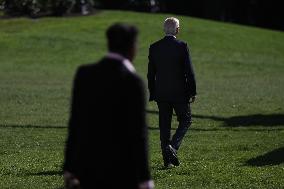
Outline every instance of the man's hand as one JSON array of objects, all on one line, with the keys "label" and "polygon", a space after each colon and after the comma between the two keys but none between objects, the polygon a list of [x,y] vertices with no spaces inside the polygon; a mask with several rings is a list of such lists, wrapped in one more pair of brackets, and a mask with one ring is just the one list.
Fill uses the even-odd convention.
[{"label": "man's hand", "polygon": [[154,189],[154,184],[153,180],[148,180],[150,181],[145,181],[139,184],[139,185],[138,189]]},{"label": "man's hand", "polygon": [[196,99],[196,96],[192,96],[189,100],[189,103],[194,103]]},{"label": "man's hand", "polygon": [[65,188],[68,189],[78,189],[82,188],[80,186],[80,181],[73,174],[67,171],[64,172],[64,176]]}]

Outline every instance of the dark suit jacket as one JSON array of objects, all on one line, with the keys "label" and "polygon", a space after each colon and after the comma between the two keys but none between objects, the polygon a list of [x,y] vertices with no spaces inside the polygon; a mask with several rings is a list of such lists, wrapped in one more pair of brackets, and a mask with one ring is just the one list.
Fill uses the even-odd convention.
[{"label": "dark suit jacket", "polygon": [[148,166],[147,131],[145,119],[144,89],[142,80],[136,74],[129,71],[120,61],[108,58],[104,58],[99,63],[80,67],[77,72],[74,83],[71,113],[69,124],[69,130],[65,153],[64,169],[76,175],[81,181],[83,188],[137,188],[137,183],[151,179]]},{"label": "dark suit jacket", "polygon": [[196,95],[196,83],[194,73],[188,48],[186,43],[182,41],[178,40],[172,36],[167,36],[162,39],[156,42],[150,46],[149,53],[148,76],[148,86],[150,94],[150,100],[154,100],[160,102],[187,102],[189,98]]}]

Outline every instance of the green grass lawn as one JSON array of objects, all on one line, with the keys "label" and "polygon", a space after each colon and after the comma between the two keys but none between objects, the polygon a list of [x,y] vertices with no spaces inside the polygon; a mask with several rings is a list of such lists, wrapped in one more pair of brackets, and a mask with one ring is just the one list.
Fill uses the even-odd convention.
[{"label": "green grass lawn", "polygon": [[[175,188],[179,189],[190,188],[284,188],[284,40],[284,33],[273,31],[216,22],[182,16],[178,16],[181,23],[181,32],[179,38],[189,42],[198,84],[198,98],[192,109],[194,122],[181,147],[179,154],[182,166],[169,170],[163,170],[159,142],[157,106],[153,103],[148,104],[148,116],[151,158],[151,167],[153,178],[158,189]],[[147,58],[149,45],[163,36],[162,29],[162,22],[169,15],[161,14],[152,14],[112,11],[104,11],[94,16],[59,18],[45,18],[34,20],[23,18],[0,20],[0,188],[59,188],[63,186],[61,170],[69,109],[72,81],[76,68],[82,64],[97,62],[106,52],[105,29],[114,22],[126,22],[137,25],[140,31],[138,55],[134,63],[139,74],[146,82]],[[173,128],[177,127],[176,117],[173,118]]]}]

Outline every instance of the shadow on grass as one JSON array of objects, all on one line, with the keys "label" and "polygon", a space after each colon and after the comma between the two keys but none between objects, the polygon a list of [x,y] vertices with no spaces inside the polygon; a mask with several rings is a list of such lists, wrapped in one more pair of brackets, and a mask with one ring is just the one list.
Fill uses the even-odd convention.
[{"label": "shadow on grass", "polygon": [[[278,126],[284,126],[284,114],[270,114],[268,115],[258,114],[243,116],[236,116],[227,118],[215,116],[209,116],[199,115],[193,114],[192,116],[193,118],[204,119],[210,119],[216,121],[220,121],[224,122],[224,126],[229,127],[239,127],[260,126],[265,126],[269,127]],[[66,126],[56,126],[42,125],[44,126],[38,125],[10,125],[0,124],[0,128],[25,128],[46,129],[65,129],[68,127]],[[213,129],[205,129],[191,128],[191,130],[202,131],[214,131],[219,130],[215,128]],[[146,112],[152,114],[157,114],[158,116],[158,111],[148,110],[146,110]],[[149,130],[159,130],[159,128],[155,127],[149,127]],[[173,131],[177,128],[172,128]]]},{"label": "shadow on grass", "polygon": [[262,126],[266,126],[270,127],[277,126],[284,126],[284,114],[271,114],[267,115],[259,114],[252,114],[254,115],[236,116],[235,116],[227,118],[215,116],[209,116],[197,115],[193,115],[193,117],[203,119],[210,119],[216,121],[223,121],[225,126],[232,127],[237,127]]},{"label": "shadow on grass", "polygon": [[28,175],[33,176],[54,176],[63,175],[63,171],[59,170],[54,170],[50,171],[43,171],[35,173],[31,173]]},{"label": "shadow on grass", "polygon": [[[220,121],[224,122],[224,126],[231,127],[241,127],[260,126],[265,126],[269,127],[278,126],[284,126],[284,114],[270,114],[266,115],[262,114],[257,114],[241,116],[235,116],[227,118],[224,117],[214,116],[199,115],[193,114],[192,116],[193,118],[204,119],[210,119],[216,121]],[[159,111],[148,110],[145,112],[152,114],[157,114],[158,116]]]},{"label": "shadow on grass", "polygon": [[246,163],[246,165],[253,166],[259,166],[274,165],[278,165],[282,163],[284,163],[284,147],[282,147],[277,149],[276,149],[265,154],[248,160]]},{"label": "shadow on grass", "polygon": [[[54,170],[50,171],[43,171],[35,173],[29,173],[28,176],[63,176],[63,171],[59,170]],[[56,188],[59,189],[63,189],[66,187],[61,186],[63,187]]]},{"label": "shadow on grass", "polygon": [[271,114],[267,115],[259,114],[255,114],[253,115],[241,116],[237,116],[229,118],[225,120],[225,124],[228,126],[235,127],[242,126],[246,127],[251,126],[270,126],[268,127],[277,126],[284,126],[284,114]]},{"label": "shadow on grass", "polygon": [[32,125],[0,125],[1,128],[29,128],[44,129],[65,129],[68,127],[64,126],[48,126]]},{"label": "shadow on grass", "polygon": [[[199,131],[219,131],[221,130],[217,128],[209,129],[204,129],[194,128],[190,128],[190,130]],[[158,130],[159,132],[159,128],[157,127],[153,127],[149,126],[148,129],[150,130],[154,130],[152,131]],[[178,128],[173,128],[172,126],[171,130],[175,130]]]}]

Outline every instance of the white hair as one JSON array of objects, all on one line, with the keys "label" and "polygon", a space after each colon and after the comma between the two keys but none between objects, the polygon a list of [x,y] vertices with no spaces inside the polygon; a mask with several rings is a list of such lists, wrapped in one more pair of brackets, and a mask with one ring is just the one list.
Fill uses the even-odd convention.
[{"label": "white hair", "polygon": [[177,33],[177,28],[179,28],[179,21],[178,19],[173,17],[168,17],[170,18],[166,18],[166,20],[164,22],[164,31],[166,35],[176,35]]}]

